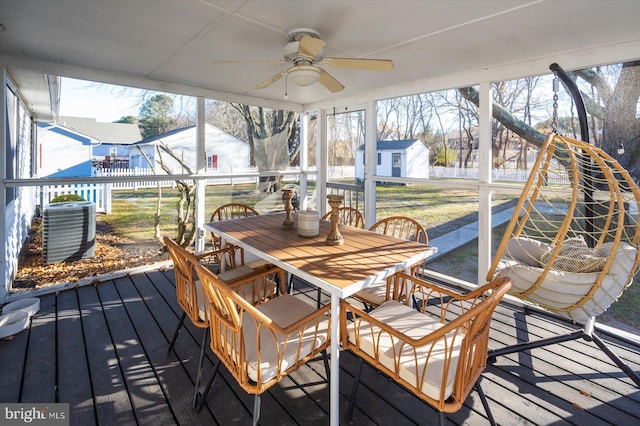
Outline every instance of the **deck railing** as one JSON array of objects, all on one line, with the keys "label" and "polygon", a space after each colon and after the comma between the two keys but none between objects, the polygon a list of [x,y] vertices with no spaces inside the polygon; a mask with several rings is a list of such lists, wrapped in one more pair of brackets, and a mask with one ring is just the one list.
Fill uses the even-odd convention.
[{"label": "deck railing", "polygon": [[364,184],[348,184],[331,182],[327,182],[326,186],[327,190],[327,194],[343,195],[344,199],[343,206],[356,208],[357,210],[364,211]]}]

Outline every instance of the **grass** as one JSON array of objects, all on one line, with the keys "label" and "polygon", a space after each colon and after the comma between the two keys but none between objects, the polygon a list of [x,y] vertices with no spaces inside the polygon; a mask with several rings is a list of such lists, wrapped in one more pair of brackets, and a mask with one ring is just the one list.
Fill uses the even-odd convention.
[{"label": "grass", "polygon": [[[153,240],[153,230],[158,194],[157,189],[138,189],[140,190],[113,191],[112,202],[112,214],[101,216],[101,220],[111,225],[116,235],[142,241]],[[233,201],[255,206],[266,198],[265,194],[256,193],[254,185],[236,185],[232,186],[208,186],[205,193],[205,212],[212,212],[216,207]],[[177,207],[180,196],[178,189],[163,188],[161,194],[160,225],[161,235],[172,235],[176,232],[178,213]]]},{"label": "grass", "polygon": [[[433,184],[400,186],[378,186],[376,197],[377,217],[381,218],[393,215],[403,215],[416,219],[427,229],[429,238],[433,239],[478,220],[478,192],[473,185],[463,183],[455,187],[438,185],[435,181]],[[502,194],[496,193],[492,200],[493,211],[496,212],[509,207],[515,204],[517,197],[512,194]]]},{"label": "grass", "polygon": [[[406,215],[414,218],[423,224],[428,231],[430,238],[435,238],[454,229],[477,220],[478,204],[478,193],[473,186],[467,187],[462,184],[458,187],[443,187],[434,183],[423,185],[391,186],[378,186],[376,195],[377,199],[377,217],[381,218],[393,215]],[[156,210],[157,189],[139,189],[141,190],[113,191],[112,206],[112,213],[100,218],[112,226],[116,235],[139,240],[152,240],[154,218]],[[262,213],[281,208],[280,194],[269,195],[255,191],[255,185],[247,184],[243,185],[208,186],[205,195],[205,212],[212,212],[216,207],[231,202],[243,203],[256,208]],[[170,235],[175,232],[177,221],[177,206],[179,195],[178,189],[163,189],[160,213],[161,233]],[[515,202],[514,195],[498,195],[493,200],[496,209],[506,208]]]},{"label": "grass", "polygon": [[[477,220],[478,204],[478,193],[474,186],[462,184],[458,187],[440,186],[435,182],[427,185],[377,186],[377,218],[395,215],[405,215],[415,218],[424,225],[432,239]],[[112,205],[113,213],[100,218],[112,226],[116,235],[138,240],[153,240],[153,223],[157,199],[157,189],[131,191],[114,191]],[[229,202],[240,202],[255,207],[262,213],[281,208],[280,194],[268,195],[256,192],[254,185],[235,185],[231,186],[207,186],[205,200],[205,212],[212,212],[216,207]],[[477,239],[430,263],[428,268],[472,282],[477,282]],[[640,304],[640,279],[636,278],[633,283],[621,297],[599,320],[607,322],[615,321],[637,333],[640,328],[640,313],[637,308]],[[162,189],[161,224],[162,235],[172,235],[176,232],[178,191],[174,189]],[[493,212],[515,205],[516,195],[494,193],[493,198]],[[494,228],[492,247],[497,247],[501,240],[506,225]]]}]

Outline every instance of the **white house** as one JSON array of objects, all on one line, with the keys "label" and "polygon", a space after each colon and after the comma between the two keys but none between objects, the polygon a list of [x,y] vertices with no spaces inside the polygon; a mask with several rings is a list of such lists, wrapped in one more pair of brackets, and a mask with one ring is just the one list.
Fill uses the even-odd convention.
[{"label": "white house", "polygon": [[[411,140],[397,140],[377,141],[377,157],[376,175],[381,176],[397,177],[420,178],[429,178],[429,166],[430,162],[429,149],[418,139]],[[359,146],[355,152],[355,172],[357,180],[364,180],[364,146]]]},{"label": "white house", "polygon": [[[192,126],[174,130],[142,140],[138,143],[129,146],[129,167],[134,168],[138,167],[145,168],[149,166],[141,151],[155,164],[159,163],[157,146],[166,146],[188,167],[194,172],[196,168],[196,126]],[[250,149],[249,144],[207,123],[205,127],[205,146],[207,171],[228,172],[246,170],[250,165]],[[175,172],[186,173],[186,170],[180,171],[180,162],[174,159],[164,150],[160,149],[162,160]]]},{"label": "white house", "polygon": [[92,163],[98,159],[102,161],[120,155],[128,159],[128,144],[139,141],[141,137],[137,124],[99,122],[94,118],[72,117],[60,117],[57,121],[49,123],[43,122],[38,122],[38,140],[36,173],[38,177],[71,177],[92,176]]}]

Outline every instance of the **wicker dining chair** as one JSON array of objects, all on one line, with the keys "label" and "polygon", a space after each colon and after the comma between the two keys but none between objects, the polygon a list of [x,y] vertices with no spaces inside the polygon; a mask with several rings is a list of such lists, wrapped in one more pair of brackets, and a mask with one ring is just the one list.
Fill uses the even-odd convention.
[{"label": "wicker dining chair", "polygon": [[[249,303],[208,269],[200,264],[192,256],[191,260],[207,295],[207,310],[210,321],[210,348],[218,359],[214,373],[202,390],[197,392],[195,407],[199,410],[206,398],[221,363],[225,366],[238,383],[247,393],[255,395],[253,418],[253,425],[257,425],[260,414],[260,395],[302,365],[322,352],[328,379],[329,375],[326,349],[330,343],[330,304],[319,309],[292,295],[280,293],[275,297],[254,305]],[[284,279],[284,271],[277,269],[278,280]],[[265,275],[265,279],[274,280],[273,274]]]},{"label": "wicker dining chair", "polygon": [[[259,212],[253,208],[247,205],[239,203],[228,203],[217,208],[213,213],[209,222],[216,222],[226,220],[230,220],[259,215]],[[266,267],[268,262],[250,253],[244,253],[245,257],[245,264],[255,269],[262,267]],[[211,233],[211,239],[214,250],[223,248],[227,246],[226,242],[212,232]]]},{"label": "wicker dining chair", "polygon": [[[428,245],[428,237],[425,228],[418,222],[411,218],[403,216],[392,216],[380,220],[368,229],[375,232],[398,238],[421,243]],[[380,305],[391,297],[386,281],[382,280],[373,283],[353,295],[353,297],[359,300],[365,305],[365,309],[368,310]],[[411,273],[414,274],[423,266],[424,260],[416,264],[411,266]]]},{"label": "wicker dining chair", "polygon": [[[254,269],[243,264],[242,248],[233,246],[196,255],[190,253],[170,238],[165,236],[163,240],[173,262],[177,301],[183,312],[170,341],[168,348],[168,353],[172,350],[187,316],[196,327],[203,329],[202,348],[206,346],[209,323],[203,289],[192,266],[193,262],[199,262],[209,268],[216,268],[220,265],[229,264],[233,267],[215,275],[219,280],[225,283],[250,303],[255,304],[273,297],[278,291],[276,281],[260,281],[264,273],[272,273],[273,269],[269,267]],[[198,373],[197,384],[200,379],[204,353],[201,349]],[[236,259],[241,259],[236,265]]]},{"label": "wicker dining chair", "polygon": [[[210,219],[210,222],[215,222],[259,215],[259,213],[253,208],[247,205],[239,203],[228,203],[215,209]],[[221,238],[212,232],[211,237],[213,248],[215,250],[222,248],[222,242]]]},{"label": "wicker dining chair", "polygon": [[478,381],[486,366],[491,316],[499,302],[511,286],[511,280],[507,278],[497,279],[466,294],[442,287],[404,273],[398,273],[389,279],[391,285],[398,285],[409,288],[414,295],[430,303],[423,303],[419,311],[403,302],[394,299],[388,300],[368,313],[349,303],[346,299],[341,301],[340,317],[341,341],[342,348],[350,351],[359,357],[359,361],[347,415],[348,422],[352,420],[363,360],[384,373],[418,397],[440,412],[440,424],[445,424],[445,413],[452,413],[459,410],[472,389],[477,389],[491,424],[495,424],[489,407]]},{"label": "wicker dining chair", "polygon": [[[358,228],[364,228],[364,218],[361,212],[354,207],[339,207],[337,210],[339,217],[339,224],[346,225]],[[324,220],[330,220],[331,212],[327,212],[322,218]]]}]

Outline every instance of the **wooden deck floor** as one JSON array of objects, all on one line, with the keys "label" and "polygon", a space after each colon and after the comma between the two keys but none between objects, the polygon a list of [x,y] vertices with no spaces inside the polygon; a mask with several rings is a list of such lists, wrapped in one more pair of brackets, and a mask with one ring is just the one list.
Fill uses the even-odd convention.
[{"label": "wooden deck floor", "polygon": [[[42,297],[40,311],[33,319],[30,329],[0,343],[0,402],[69,402],[72,425],[183,424],[250,424],[253,398],[243,392],[226,372],[218,376],[201,412],[192,411],[191,403],[202,331],[191,327],[180,333],[174,353],[167,353],[168,341],[181,313],[176,303],[172,270],[143,273]],[[640,390],[592,343],[579,340],[501,357],[487,369],[481,382],[496,420],[500,425],[559,424],[594,425],[602,424],[623,425],[640,424]],[[261,425],[327,425],[329,413],[329,389],[320,357],[297,371],[262,397]],[[374,370],[365,367],[353,424],[381,425],[438,424],[438,413]],[[545,337],[564,330],[568,327],[544,317],[524,316],[514,307],[501,305],[492,322],[491,347],[495,348],[533,337]],[[448,416],[449,423],[471,425],[488,424],[479,397],[473,392],[461,411]],[[341,420],[345,414],[356,364],[354,356],[344,351],[340,357]],[[636,371],[640,371],[640,355],[619,342],[611,346]],[[301,297],[315,297],[316,291],[299,287]],[[204,377],[211,373],[213,356],[209,352]]]}]

